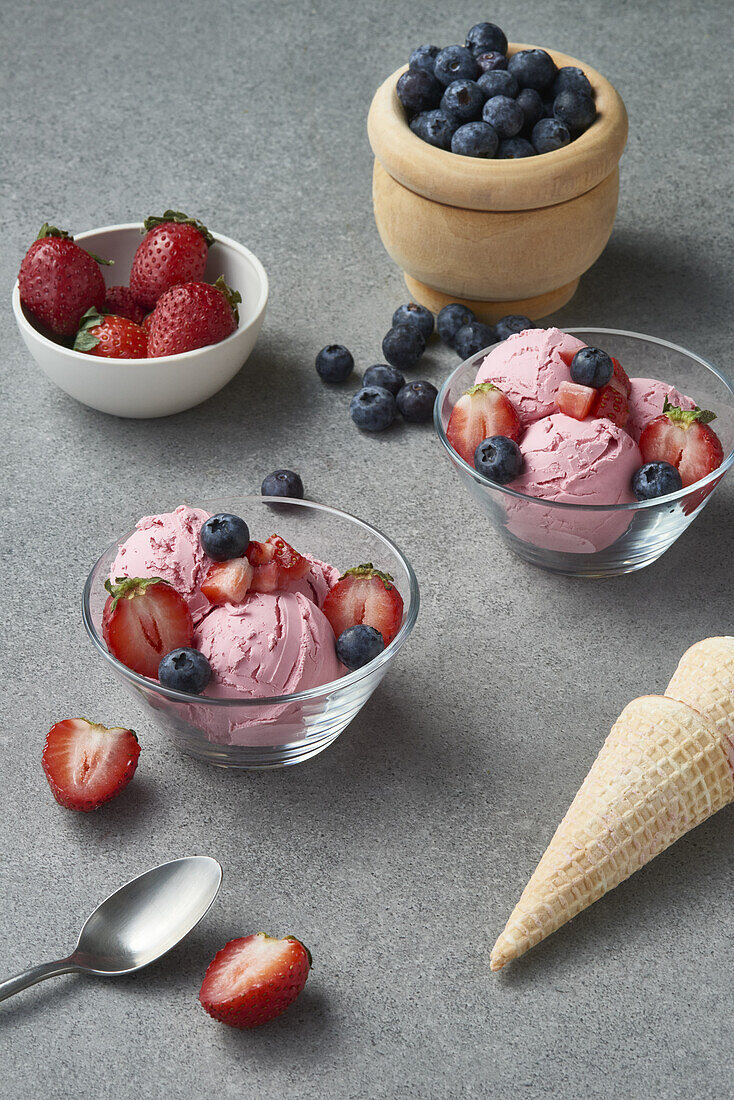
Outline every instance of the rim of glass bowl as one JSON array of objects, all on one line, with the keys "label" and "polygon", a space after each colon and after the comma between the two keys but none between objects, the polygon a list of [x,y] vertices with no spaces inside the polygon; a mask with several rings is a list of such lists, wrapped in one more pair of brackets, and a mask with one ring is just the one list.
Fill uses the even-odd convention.
[{"label": "rim of glass bowl", "polygon": [[415,625],[420,604],[420,594],[417,578],[405,554],[393,541],[376,527],[344,511],[312,501],[266,496],[237,498],[244,503],[251,501],[301,507],[318,511],[347,520],[379,539],[397,556],[408,576],[409,587],[403,621],[394,639],[380,654],[366,665],[338,679],[319,686],[288,694],[256,698],[237,696],[223,698],[204,695],[193,695],[164,687],[159,681],[148,678],[128,668],[110,653],[92,621],[90,598],[95,575],[104,557],[129,537],[137,528],[132,528],[114,540],[97,559],[86,580],[82,598],[82,617],[85,628],[94,646],[109,664],[135,685],[145,687],[170,700],[191,705],[199,703],[215,707],[253,707],[303,701],[355,684],[389,661],[405,641]]},{"label": "rim of glass bowl", "polygon": [[[560,509],[572,509],[591,512],[629,511],[655,507],[662,503],[670,503],[683,499],[692,492],[722,478],[734,460],[734,446],[718,467],[704,478],[676,492],[648,500],[606,505],[596,505],[554,501],[526,494],[492,481],[466,462],[451,446],[441,420],[441,411],[451,386],[457,374],[471,362],[476,362],[491,350],[494,344],[463,361],[445,380],[434,403],[434,424],[440,441],[452,459],[479,483],[493,490],[522,501],[542,504],[543,508]],[[692,359],[712,372],[728,390],[734,405],[734,384],[725,374],[706,359],[678,345],[660,338],[625,330],[577,326],[564,330],[569,334],[587,333],[628,337],[668,348]]]}]

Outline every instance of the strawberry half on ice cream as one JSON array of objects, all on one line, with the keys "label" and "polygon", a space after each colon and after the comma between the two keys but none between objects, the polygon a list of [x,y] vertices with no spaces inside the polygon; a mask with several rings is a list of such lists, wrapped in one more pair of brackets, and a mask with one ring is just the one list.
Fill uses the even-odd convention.
[{"label": "strawberry half on ice cream", "polygon": [[647,424],[640,437],[639,446],[645,463],[663,461],[673,466],[680,472],[683,488],[687,487],[702,479],[721,465],[724,455],[721,441],[709,425],[716,417],[715,413],[697,408],[685,410],[665,400],[663,414]]},{"label": "strawberry half on ice cream", "polygon": [[483,440],[495,436],[504,436],[514,441],[518,441],[521,431],[521,424],[518,414],[507,396],[491,382],[483,382],[473,386],[460,397],[453,409],[447,428],[447,438],[454,450],[469,464],[473,466],[476,449]]},{"label": "strawberry half on ice cream", "polygon": [[47,735],[42,757],[43,768],[56,801],[67,808],[85,812],[92,811],[121,792],[131,780],[137,767],[140,748],[134,731],[122,728],[109,728],[82,718],[64,720],[55,724]]},{"label": "strawberry half on ice cream", "polygon": [[312,957],[307,948],[293,936],[277,939],[262,932],[230,941],[216,955],[207,969],[199,994],[200,1003],[211,1017],[232,1027],[251,1028],[267,1023],[285,1011],[296,999],[304,988],[312,963]]},{"label": "strawberry half on ice cream", "polygon": [[246,557],[253,569],[253,574],[249,584],[252,591],[267,593],[287,588],[289,583],[304,578],[312,567],[310,562],[278,535],[272,535],[264,542],[251,540],[246,551]]},{"label": "strawberry half on ice cream", "polygon": [[324,600],[323,611],[338,639],[349,627],[361,624],[373,627],[381,633],[386,647],[394,639],[402,623],[403,609],[403,600],[390,575],[376,570],[370,562],[346,571]]},{"label": "strawberry half on ice cream", "polygon": [[171,585],[157,577],[149,578],[118,578],[114,586],[109,579],[104,583],[109,595],[103,612],[102,635],[110,653],[130,669],[150,678],[157,678],[160,661],[171,650],[191,646],[193,637],[193,621],[187,602]]}]

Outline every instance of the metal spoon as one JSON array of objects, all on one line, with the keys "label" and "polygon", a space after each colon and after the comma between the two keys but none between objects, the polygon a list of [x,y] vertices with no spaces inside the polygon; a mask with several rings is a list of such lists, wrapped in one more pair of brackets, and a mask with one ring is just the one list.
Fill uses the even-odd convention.
[{"label": "metal spoon", "polygon": [[192,856],[171,861],[145,872],[108,897],[88,918],[81,931],[76,948],[69,957],[37,966],[0,983],[0,1001],[44,979],[68,972],[82,972],[105,976],[128,974],[148,965],[169,951],[192,930],[208,911],[218,892],[223,871],[215,859],[203,856]]}]

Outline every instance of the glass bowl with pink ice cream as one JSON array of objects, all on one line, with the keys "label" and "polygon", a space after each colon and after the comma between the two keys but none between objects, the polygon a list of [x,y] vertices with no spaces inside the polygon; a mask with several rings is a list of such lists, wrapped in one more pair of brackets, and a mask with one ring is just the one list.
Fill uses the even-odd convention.
[{"label": "glass bowl with pink ice cream", "polygon": [[[615,329],[528,329],[469,358],[448,377],[438,396],[433,416],[438,434],[461,480],[501,536],[523,560],[563,574],[605,577],[631,572],[653,563],[695,519],[734,461],[734,389],[729,379],[705,359],[667,341]],[[712,427],[724,453],[717,467],[698,480],[666,495],[640,500],[633,489],[634,476],[647,463],[639,446],[646,428],[656,421],[641,444],[646,452],[666,407],[675,406],[685,412],[699,408],[716,412]],[[512,411],[520,472],[501,485],[477,470],[471,454],[460,446],[449,422],[456,407],[468,389],[489,382],[509,400]],[[575,389],[570,370],[575,354],[584,347],[601,348],[621,366],[624,381],[608,386],[611,404],[604,404],[600,393],[591,405],[567,403]],[[665,457],[675,458],[669,447]]]},{"label": "glass bowl with pink ice cream", "polygon": [[[413,628],[419,608],[419,587],[409,561],[396,545],[374,527],[342,511],[312,502],[254,496],[236,500],[207,502],[206,507],[182,506],[142,518],[108,547],[90,573],[83,595],[83,621],[93,644],[124,684],[182,751],[218,766],[247,768],[275,767],[301,762],[321,752],[336,739],[371,696]],[[211,679],[200,695],[173,690],[127,666],[110,652],[104,638],[103,617],[108,594],[103,585],[122,577],[159,578],[174,588],[188,605],[193,632],[191,646],[203,654],[211,667]],[[306,560],[296,579],[286,578],[272,591],[249,591],[237,602],[211,602],[202,590],[213,564],[201,545],[201,526],[212,514],[228,512],[245,518],[253,537],[276,532]],[[368,561],[389,576],[402,599],[402,615],[391,642],[364,666],[350,672],[337,657],[335,632],[323,609],[327,598],[345,570]]]}]

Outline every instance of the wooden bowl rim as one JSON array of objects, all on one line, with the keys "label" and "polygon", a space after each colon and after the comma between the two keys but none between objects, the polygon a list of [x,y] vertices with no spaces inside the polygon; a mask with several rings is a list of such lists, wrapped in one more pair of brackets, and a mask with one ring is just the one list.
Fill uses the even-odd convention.
[{"label": "wooden bowl rim", "polygon": [[[500,160],[465,157],[434,147],[418,138],[410,129],[396,91],[397,80],[409,67],[403,65],[382,83],[373,97],[368,116],[368,135],[374,155],[391,175],[406,187],[428,199],[462,208],[488,211],[532,209],[564,202],[593,188],[617,165],[625,146],[628,128],[627,114],[622,98],[611,83],[592,67],[565,53],[545,48],[558,67],[573,66],[582,68],[596,92],[597,118],[589,129],[563,149],[521,160]],[[526,49],[543,48],[524,44],[509,43],[508,56]]]}]

